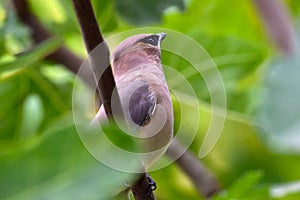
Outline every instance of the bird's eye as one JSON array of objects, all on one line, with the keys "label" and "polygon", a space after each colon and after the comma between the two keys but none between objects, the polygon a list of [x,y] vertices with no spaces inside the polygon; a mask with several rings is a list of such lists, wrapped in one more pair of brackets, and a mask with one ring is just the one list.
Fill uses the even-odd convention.
[{"label": "bird's eye", "polygon": [[150,44],[154,43],[154,41],[151,37],[150,39],[149,37],[148,42]]},{"label": "bird's eye", "polygon": [[143,38],[137,42],[141,42],[152,45],[153,46],[158,46],[159,40],[159,36],[155,35],[150,35],[150,36]]}]

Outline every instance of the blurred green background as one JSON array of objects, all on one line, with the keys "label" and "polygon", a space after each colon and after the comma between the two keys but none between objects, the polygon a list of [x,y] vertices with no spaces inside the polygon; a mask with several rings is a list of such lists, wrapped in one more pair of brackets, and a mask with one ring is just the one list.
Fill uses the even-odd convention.
[{"label": "blurred green background", "polygon": [[[300,63],[299,56],[282,56],[272,42],[252,1],[204,0],[163,0],[142,1],[134,0],[92,0],[98,22],[105,37],[133,28],[150,26],[173,29],[189,36],[202,45],[217,65],[224,81],[227,99],[227,107],[218,108],[227,110],[226,121],[220,138],[213,150],[201,161],[214,173],[220,182],[224,191],[215,195],[214,199],[300,199],[300,193]],[[0,6],[0,199],[109,199],[124,187],[124,183],[133,175],[116,171],[105,166],[92,157],[82,144],[77,134],[72,113],[72,93],[75,76],[62,65],[43,59],[63,44],[81,58],[86,56],[83,42],[70,0],[29,0],[31,10],[55,37],[36,46],[30,36],[30,29],[19,21],[9,0],[2,0]],[[189,179],[175,163],[165,168],[149,173],[159,186],[155,193],[158,199],[202,199]],[[190,150],[197,156],[210,121],[211,114],[210,97],[204,82],[199,74],[190,73],[188,79],[196,93],[200,106],[200,113],[192,112],[187,116],[177,116],[178,112],[175,106],[176,128],[182,117],[191,118],[201,115],[199,129]],[[166,52],[162,53],[163,64],[171,66],[184,74],[189,66],[185,61],[173,57]],[[291,12],[292,22],[297,27],[300,5],[298,0],[283,1]],[[194,109],[188,102],[189,93],[186,101],[180,102],[183,109]],[[190,133],[189,126],[184,126],[186,134]]]}]

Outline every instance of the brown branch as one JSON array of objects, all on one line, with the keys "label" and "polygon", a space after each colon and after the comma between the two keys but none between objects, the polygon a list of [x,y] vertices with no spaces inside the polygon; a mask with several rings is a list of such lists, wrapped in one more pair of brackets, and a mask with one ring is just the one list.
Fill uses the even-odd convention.
[{"label": "brown branch", "polygon": [[256,6],[260,14],[269,34],[274,42],[281,51],[287,54],[294,53],[297,48],[297,39],[290,15],[286,7],[277,0],[253,0],[254,5]]},{"label": "brown branch", "polygon": [[[103,37],[100,31],[100,29],[96,20],[95,16],[90,0],[72,0],[75,12],[76,12],[77,19],[79,23],[86,48],[88,53],[89,53],[96,47],[100,44],[104,42],[105,42]],[[107,48],[106,50],[109,54],[109,50],[106,44],[105,47]]]},{"label": "brown branch", "polygon": [[[49,38],[53,37],[43,26],[36,17],[36,16],[31,13],[28,4],[27,0],[12,0],[13,4],[15,8],[17,15],[20,21],[25,24],[29,27],[31,31],[31,35],[35,43],[38,44]],[[52,61],[63,64],[66,67],[76,75],[83,61],[67,49],[65,47],[61,47],[56,51],[49,55],[46,59]],[[94,81],[91,79],[92,75],[92,71],[89,69],[85,69],[80,75],[83,80],[92,87],[96,87]]]},{"label": "brown branch", "polygon": [[131,188],[133,194],[135,198],[135,200],[155,200],[153,193],[149,187],[149,182],[146,173],[143,173],[138,180]]},{"label": "brown branch", "polygon": [[[89,54],[91,61],[92,68],[94,72],[95,78],[98,83],[98,89],[100,96],[102,102],[106,113],[109,119],[113,120],[112,106],[111,102],[113,92],[115,88],[115,82],[110,64],[110,54],[109,49],[101,33],[95,17],[93,9],[90,0],[72,0],[73,5],[80,27],[86,48],[86,49]],[[116,91],[116,95],[114,99],[113,106],[117,108],[116,110],[120,111],[121,105],[119,96]],[[97,52],[91,52],[97,47]]]},{"label": "brown branch", "polygon": [[[194,184],[199,193],[205,197],[209,197],[221,190],[220,189],[220,186],[217,180],[209,170],[201,163],[197,157],[190,152],[189,151],[185,151],[185,149],[177,140],[170,145],[166,153],[166,155],[172,159],[176,160],[176,164],[187,174]],[[182,154],[183,150],[185,152]]]},{"label": "brown branch", "polygon": [[[96,76],[96,80],[99,80],[99,91],[102,103],[105,109],[106,114],[111,122],[113,119],[112,106],[116,106],[115,107],[117,111],[121,111],[121,105],[119,96],[116,91],[116,96],[115,100],[112,105],[111,103],[113,91],[115,88],[115,82],[110,64],[110,54],[108,46],[105,42],[97,23],[92,6],[90,0],[72,0],[74,8],[81,30],[84,40],[87,51],[90,55],[92,67]],[[149,183],[147,178],[144,173],[135,184],[131,188],[134,196],[136,200],[155,200],[154,196],[151,190],[149,190]],[[98,52],[92,52],[96,48],[101,48],[96,51]]]}]

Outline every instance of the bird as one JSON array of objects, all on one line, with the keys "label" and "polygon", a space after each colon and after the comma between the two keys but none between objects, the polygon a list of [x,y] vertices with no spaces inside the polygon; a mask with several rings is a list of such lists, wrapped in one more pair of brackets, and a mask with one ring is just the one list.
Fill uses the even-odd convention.
[{"label": "bird", "polygon": [[[129,37],[120,43],[115,49],[112,54],[112,70],[124,115],[128,132],[132,135],[137,138],[142,149],[140,160],[145,171],[149,170],[165,152],[173,136],[173,128],[174,124],[173,109],[171,98],[169,90],[162,67],[161,56],[161,44],[166,35],[165,33],[159,33],[155,34],[140,34]],[[103,105],[102,105],[90,125],[96,124],[100,122],[107,121],[107,117]]]}]

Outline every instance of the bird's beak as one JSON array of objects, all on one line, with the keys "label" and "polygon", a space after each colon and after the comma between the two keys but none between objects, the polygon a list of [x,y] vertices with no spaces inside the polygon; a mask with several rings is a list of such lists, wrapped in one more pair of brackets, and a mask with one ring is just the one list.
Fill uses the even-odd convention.
[{"label": "bird's beak", "polygon": [[166,33],[159,33],[157,34],[159,37],[159,44],[161,44],[162,40],[166,37]]}]

